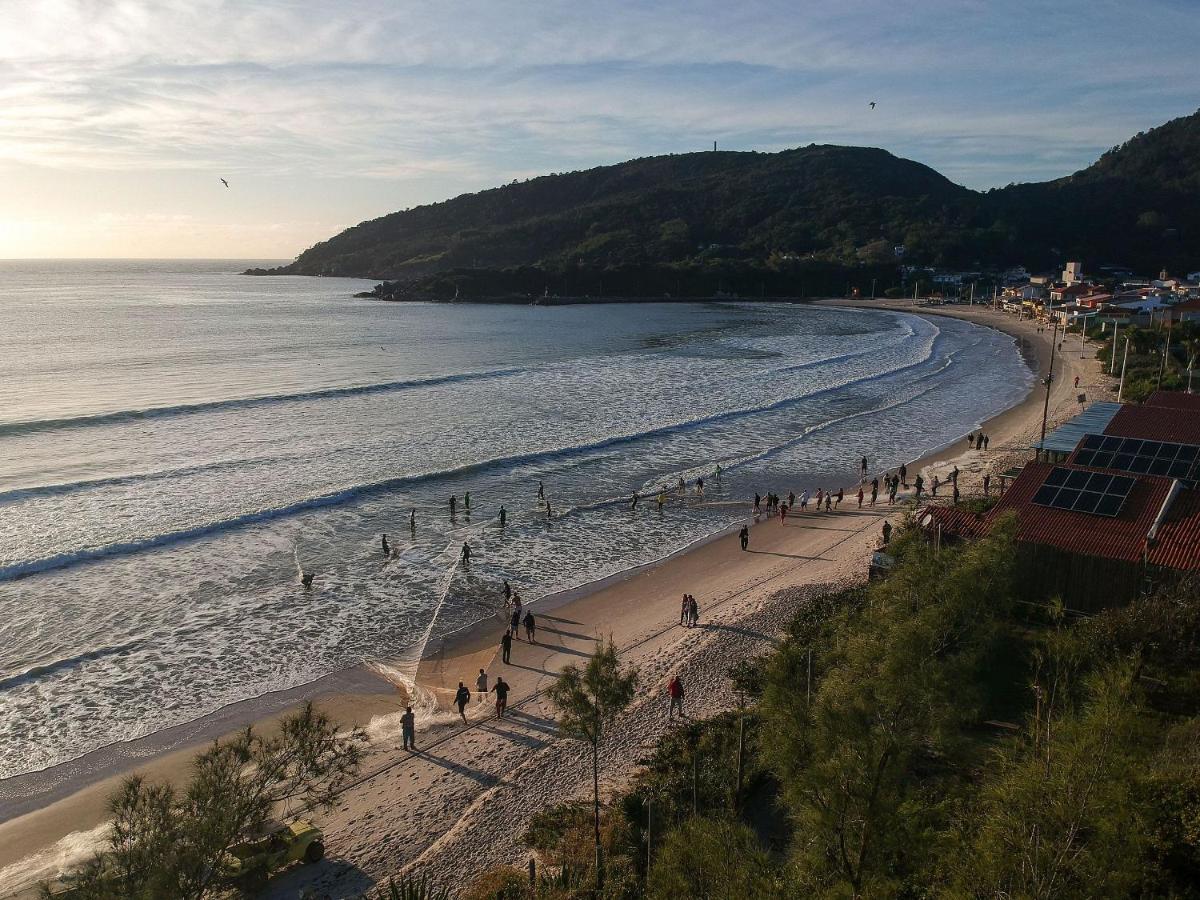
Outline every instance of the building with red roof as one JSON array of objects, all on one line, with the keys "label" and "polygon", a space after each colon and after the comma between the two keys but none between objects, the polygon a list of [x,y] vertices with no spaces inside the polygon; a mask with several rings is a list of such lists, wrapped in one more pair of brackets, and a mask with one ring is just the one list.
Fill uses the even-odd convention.
[{"label": "building with red roof", "polygon": [[1200,573],[1200,397],[1174,392],[1155,392],[1142,406],[1123,405],[1098,434],[1078,434],[1076,449],[1060,462],[1036,461],[1027,464],[992,509],[980,514],[961,507],[925,507],[916,518],[922,529],[952,539],[971,539],[987,533],[1002,516],[1015,515],[1021,576],[1035,596],[1060,596],[1069,609],[1090,611],[1128,601],[1148,589],[1188,573]]}]

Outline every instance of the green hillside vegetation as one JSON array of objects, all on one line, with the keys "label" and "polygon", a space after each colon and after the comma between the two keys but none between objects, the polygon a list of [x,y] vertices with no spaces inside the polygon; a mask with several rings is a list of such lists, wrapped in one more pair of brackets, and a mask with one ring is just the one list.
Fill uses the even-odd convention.
[{"label": "green hillside vegetation", "polygon": [[[632,787],[604,810],[608,897],[1059,898],[1200,897],[1200,605],[1195,584],[1184,585],[1087,619],[1068,619],[1052,597],[1034,606],[1017,600],[1018,561],[1011,518],[979,543],[934,552],[911,527],[893,538],[898,566],[887,580],[823,597],[799,610],[780,648],[733,676],[756,701],[747,710],[743,791],[737,792],[738,713],[682,726],[661,743]],[[576,898],[591,896],[591,810],[567,804],[538,814],[525,841],[541,856],[544,881],[533,891],[513,869],[488,872],[464,896],[477,900],[505,897]]]},{"label": "green hillside vegetation", "polygon": [[[796,296],[804,280],[826,287],[812,267],[838,270],[830,283],[842,283],[860,267],[896,268],[895,246],[903,244],[907,263],[975,268],[1021,263],[1033,267],[1054,267],[1067,255],[1093,266],[1113,262],[1153,271],[1196,265],[1200,255],[1200,211],[1194,202],[1200,183],[1200,121],[1199,112],[1133,138],[1081,172],[1059,180],[980,193],[958,186],[928,167],[878,149],[817,145],[775,153],[719,151],[652,157],[582,171],[549,175],[399,212],[359,224],[303,252],[295,262],[271,273],[369,277],[401,282],[398,294],[424,291],[438,296],[447,283],[474,296],[485,282],[492,293],[544,291],[611,295],[629,286],[646,296],[711,294],[719,291]],[[605,272],[625,273],[621,285],[600,283]]]}]

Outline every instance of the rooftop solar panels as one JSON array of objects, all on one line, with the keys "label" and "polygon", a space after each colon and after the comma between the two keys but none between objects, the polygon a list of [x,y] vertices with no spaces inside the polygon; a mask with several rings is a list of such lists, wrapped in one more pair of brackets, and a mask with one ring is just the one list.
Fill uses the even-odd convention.
[{"label": "rooftop solar panels", "polygon": [[1200,446],[1093,434],[1086,436],[1073,461],[1079,465],[1120,470],[1138,474],[1147,474],[1179,479],[1193,483],[1200,479]]},{"label": "rooftop solar panels", "polygon": [[1113,517],[1119,514],[1135,482],[1133,478],[1105,473],[1054,467],[1032,498],[1033,503],[1050,508]]}]

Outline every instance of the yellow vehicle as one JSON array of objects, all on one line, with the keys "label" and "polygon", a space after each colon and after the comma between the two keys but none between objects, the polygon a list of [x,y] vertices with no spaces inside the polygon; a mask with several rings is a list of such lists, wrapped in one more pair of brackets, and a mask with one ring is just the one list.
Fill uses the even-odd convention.
[{"label": "yellow vehicle", "polygon": [[323,831],[310,823],[298,820],[289,824],[273,823],[259,836],[235,845],[226,852],[226,867],[231,877],[240,882],[262,883],[274,872],[296,862],[315,863],[324,857]]}]

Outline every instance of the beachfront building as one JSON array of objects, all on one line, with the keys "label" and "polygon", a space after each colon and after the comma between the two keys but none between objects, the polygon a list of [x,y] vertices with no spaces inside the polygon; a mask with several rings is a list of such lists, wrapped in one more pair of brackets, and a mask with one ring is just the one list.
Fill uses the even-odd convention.
[{"label": "beachfront building", "polygon": [[986,533],[1001,516],[1016,515],[1021,578],[1032,594],[1061,596],[1067,608],[1085,613],[1126,601],[1186,573],[1200,573],[1200,396],[1156,391],[1143,405],[1094,404],[1036,446],[1040,458],[1024,466],[993,508],[980,514],[961,507],[927,506],[917,514],[918,525],[943,539],[969,539]]}]

